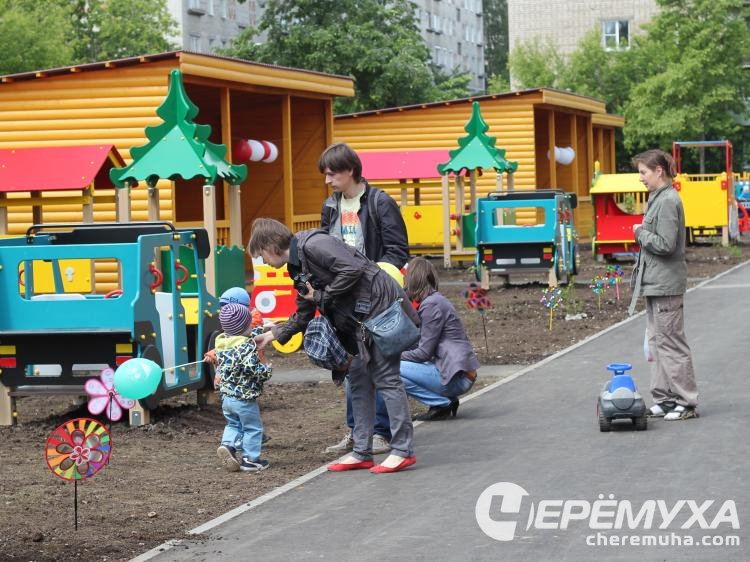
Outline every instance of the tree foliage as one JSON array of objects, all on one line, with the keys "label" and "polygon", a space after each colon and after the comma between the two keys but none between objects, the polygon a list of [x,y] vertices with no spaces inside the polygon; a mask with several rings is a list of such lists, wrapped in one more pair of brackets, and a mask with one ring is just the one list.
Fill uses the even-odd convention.
[{"label": "tree foliage", "polygon": [[35,0],[0,0],[0,64],[0,74],[8,74],[62,66],[71,62],[72,50],[67,41],[70,29],[64,8],[60,5],[41,3]]},{"label": "tree foliage", "polygon": [[509,68],[514,86],[524,89],[543,87],[556,88],[560,87],[560,82],[564,69],[565,61],[554,42],[536,37],[516,47],[509,57]]},{"label": "tree foliage", "polygon": [[176,34],[176,25],[168,12],[166,0],[51,0],[44,2],[33,0],[0,0],[0,49],[3,54],[0,58],[0,73],[15,73],[166,51],[175,47],[168,38]]},{"label": "tree foliage", "polygon": [[624,109],[626,124],[624,129],[626,146],[633,151],[653,146],[668,147],[674,139],[691,140],[729,138],[738,132],[735,115],[745,113],[744,101],[748,93],[746,71],[741,70],[750,53],[750,33],[746,24],[750,11],[743,0],[658,0],[661,10],[646,28],[647,33],[639,43],[635,54],[636,66],[644,72],[632,89]]},{"label": "tree foliage", "polygon": [[[444,99],[445,93],[436,87],[435,77],[430,66],[430,53],[421,37],[416,23],[414,5],[408,0],[396,0],[385,2],[378,0],[269,0],[258,28],[248,28],[238,36],[224,53],[244,59],[347,76],[351,76],[355,81],[356,96],[352,99],[337,99],[336,112],[349,112]],[[257,37],[265,33],[265,40],[261,45],[255,42]],[[452,93],[456,84],[450,85]]]},{"label": "tree foliage", "polygon": [[166,0],[68,0],[72,29],[73,60],[77,63],[114,59],[166,51],[176,48],[169,38],[176,33],[177,27],[168,10]]},{"label": "tree foliage", "polygon": [[560,78],[560,84],[563,89],[573,91],[579,94],[605,100],[608,112],[619,114],[622,112],[635,76],[631,70],[632,64],[631,52],[627,50],[615,51],[605,50],[602,44],[600,31],[595,29],[586,34],[579,44],[577,48],[568,59]]},{"label": "tree foliage", "polygon": [[661,10],[644,29],[644,33],[633,37],[629,51],[609,51],[602,48],[600,30],[591,30],[568,58],[559,57],[555,44],[534,40],[520,46],[510,54],[510,67],[514,82],[522,87],[546,87],[559,88],[605,100],[608,111],[625,115],[624,147],[630,153],[653,147],[668,149],[674,139],[693,140],[743,137],[738,116],[747,116],[747,71],[742,68],[750,56],[750,33],[747,26],[750,9],[743,0],[657,0]]},{"label": "tree foliage", "polygon": [[[508,62],[508,23],[507,0],[483,0],[483,14],[485,45],[484,53],[486,74],[490,83],[496,86],[509,83]],[[503,91],[495,88],[487,88],[491,92]]]}]

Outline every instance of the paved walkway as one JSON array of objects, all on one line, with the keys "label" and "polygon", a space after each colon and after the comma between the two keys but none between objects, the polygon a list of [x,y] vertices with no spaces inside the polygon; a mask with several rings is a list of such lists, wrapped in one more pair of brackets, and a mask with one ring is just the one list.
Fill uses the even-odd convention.
[{"label": "paved walkway", "polygon": [[326,473],[324,466],[290,484],[191,531],[197,539],[165,545],[135,559],[139,561],[292,560],[487,560],[532,561],[667,560],[744,561],[750,559],[750,487],[747,480],[750,443],[747,434],[750,398],[747,361],[749,328],[750,264],[744,264],[690,291],[686,298],[686,330],[692,348],[701,394],[700,419],[678,422],[650,420],[647,432],[624,429],[600,434],[595,414],[597,395],[609,375],[605,368],[609,362],[631,362],[638,389],[648,394],[648,366],[643,357],[642,344],[645,320],[642,314],[532,366],[507,377],[463,400],[457,420],[420,424],[415,430],[416,466],[392,475],[375,475],[368,472]]},{"label": "paved walkway", "polygon": [[[297,382],[331,382],[331,371],[312,367],[308,369],[278,369],[274,368],[273,377],[269,380],[267,384],[279,384]],[[483,380],[487,381],[488,379],[499,380],[515,373],[524,367],[521,365],[492,365],[482,367],[480,373]]]}]

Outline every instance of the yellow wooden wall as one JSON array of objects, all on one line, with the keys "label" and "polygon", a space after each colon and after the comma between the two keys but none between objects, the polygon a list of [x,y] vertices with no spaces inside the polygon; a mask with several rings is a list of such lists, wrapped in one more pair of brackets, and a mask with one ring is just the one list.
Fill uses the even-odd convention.
[{"label": "yellow wooden wall", "polygon": [[[154,112],[166,95],[169,70],[175,66],[175,60],[81,73],[74,76],[64,75],[6,83],[0,88],[0,147],[59,146],[97,144],[114,144],[127,163],[131,162],[129,147],[145,144],[144,127],[161,122]],[[81,208],[76,205],[44,207],[44,222],[80,222],[82,218]],[[31,208],[15,207],[9,210],[9,234],[23,233],[32,220]],[[146,189],[132,189],[132,220],[147,220]],[[172,192],[168,181],[159,192],[162,219],[172,220]],[[94,210],[95,221],[115,221],[115,207],[113,203],[95,203]]]},{"label": "yellow wooden wall", "polygon": [[[589,237],[593,218],[589,194],[590,181],[593,176],[593,162],[598,159],[614,173],[614,129],[622,121],[614,116],[609,122],[594,125],[592,115],[604,114],[604,102],[567,93],[543,90],[532,90],[511,95],[486,96],[478,98],[482,117],[489,127],[487,134],[496,138],[495,147],[506,150],[505,159],[519,163],[514,178],[515,189],[558,188],[578,194],[579,207],[576,213],[576,224],[582,237]],[[334,139],[347,142],[356,150],[361,152],[440,149],[452,150],[458,148],[458,139],[467,135],[464,128],[470,117],[472,99],[426,105],[340,116],[335,119]],[[422,204],[439,204],[443,201],[440,180],[436,177],[420,179],[418,185]],[[550,163],[547,157],[552,138],[558,147],[572,146],[576,152],[576,158],[571,166]],[[400,184],[396,181],[373,182],[388,191],[398,201],[402,201],[402,187],[408,186],[405,190],[407,203],[414,204],[414,183]],[[485,171],[477,180],[478,196],[484,196],[495,189],[497,179],[494,170]],[[470,204],[467,187],[465,206]]]},{"label": "yellow wooden wall", "polygon": [[[114,144],[127,164],[131,163],[130,148],[146,144],[145,127],[161,123],[155,111],[166,97],[170,70],[181,69],[186,94],[198,108],[196,123],[209,125],[212,130],[210,141],[230,146],[235,138],[265,140],[275,143],[280,153],[274,163],[232,161],[248,164],[248,177],[241,190],[243,241],[247,239],[250,223],[257,216],[273,216],[292,226],[303,223],[318,214],[327,190],[317,168],[317,158],[331,141],[333,134],[332,98],[336,95],[353,95],[353,82],[349,78],[191,53],[175,52],[144,57],[0,78],[0,147]],[[201,179],[179,182],[176,190],[170,181],[159,182],[160,219],[176,221],[181,226],[202,224]],[[44,206],[44,222],[79,222],[83,217],[77,205]],[[9,215],[9,229],[12,234],[22,233],[32,221],[31,208],[15,207]],[[141,186],[132,190],[132,221],[147,220],[146,188]],[[217,190],[218,240],[225,244],[228,222],[224,186]],[[94,209],[94,221],[115,221],[115,203],[96,203]]]}]

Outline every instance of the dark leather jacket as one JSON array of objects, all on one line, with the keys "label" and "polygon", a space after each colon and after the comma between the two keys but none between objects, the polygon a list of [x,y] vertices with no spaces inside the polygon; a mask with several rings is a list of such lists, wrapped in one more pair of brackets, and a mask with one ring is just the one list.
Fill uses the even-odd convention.
[{"label": "dark leather jacket", "polygon": [[297,271],[312,274],[310,281],[315,290],[315,301],[311,302],[298,295],[296,301],[297,309],[284,324],[272,328],[275,337],[282,344],[287,343],[295,333],[304,331],[318,309],[331,320],[348,351],[354,353],[352,346],[360,345],[361,339],[357,337],[361,330],[355,319],[362,321],[377,315],[385,310],[398,298],[404,298],[404,309],[417,326],[420,322],[419,316],[410,305],[404,292],[392,278],[376,264],[358,251],[320,229],[297,232],[290,248],[290,255],[287,267],[291,276]]},{"label": "dark leather jacket", "polygon": [[[364,236],[365,255],[374,262],[384,261],[393,265],[400,269],[405,265],[409,258],[409,250],[407,230],[399,207],[395,200],[386,193],[382,193],[377,199],[377,216],[380,222],[379,226],[371,222],[368,210],[368,199],[373,196],[374,189],[364,178],[365,190],[360,200],[360,209],[358,213]],[[324,202],[321,214],[321,228],[337,238],[342,238],[332,231],[339,218],[341,193],[335,192]]]}]

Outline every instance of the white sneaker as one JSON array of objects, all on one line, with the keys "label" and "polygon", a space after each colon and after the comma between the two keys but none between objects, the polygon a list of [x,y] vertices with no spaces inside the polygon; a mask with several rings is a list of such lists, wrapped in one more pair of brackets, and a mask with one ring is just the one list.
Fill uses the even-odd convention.
[{"label": "white sneaker", "polygon": [[697,418],[698,414],[695,408],[691,408],[680,405],[678,405],[671,411],[667,413],[664,417],[665,421],[669,421],[684,420],[692,418]]},{"label": "white sneaker", "polygon": [[652,417],[663,417],[675,409],[676,403],[668,400],[664,402],[655,404],[647,411],[647,416]]},{"label": "white sneaker", "polygon": [[331,453],[342,454],[353,450],[353,446],[354,444],[353,439],[352,432],[350,429],[341,441],[335,445],[327,447],[325,450],[326,453]]},{"label": "white sneaker", "polygon": [[240,465],[235,456],[235,451],[234,447],[221,444],[217,450],[217,456],[221,465],[229,472],[236,472],[240,470]]},{"label": "white sneaker", "polygon": [[374,455],[388,453],[391,449],[390,442],[384,437],[380,435],[376,434],[373,437],[372,452]]},{"label": "white sneaker", "polygon": [[666,413],[659,404],[655,404],[648,410],[647,415],[651,417],[664,417]]}]

